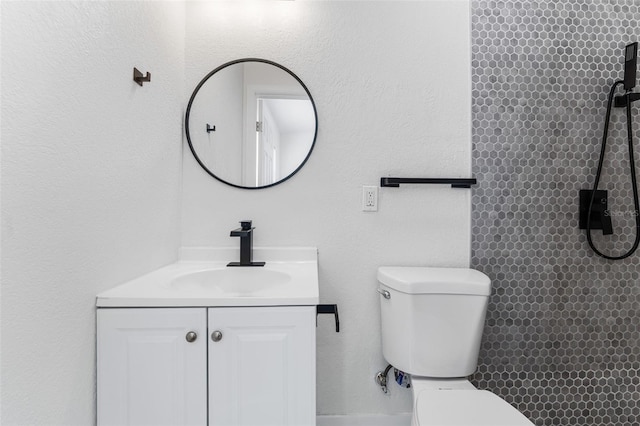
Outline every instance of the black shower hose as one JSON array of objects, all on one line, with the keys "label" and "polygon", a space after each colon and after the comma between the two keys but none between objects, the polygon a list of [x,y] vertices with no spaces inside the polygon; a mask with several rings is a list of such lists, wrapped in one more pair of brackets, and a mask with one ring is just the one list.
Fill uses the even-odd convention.
[{"label": "black shower hose", "polygon": [[589,204],[587,222],[587,240],[590,246],[597,255],[609,260],[619,260],[624,259],[632,255],[636,250],[640,243],[640,207],[635,168],[631,114],[631,106],[630,91],[626,92],[627,101],[626,103],[627,127],[630,171],[634,201],[634,213],[636,225],[636,235],[634,244],[629,251],[619,256],[613,256],[607,255],[599,251],[595,246],[591,237],[591,215],[597,188],[600,180],[604,159],[610,118],[615,91],[618,85],[625,83],[621,80],[615,82],[612,86],[609,94],[600,155],[594,185]]}]

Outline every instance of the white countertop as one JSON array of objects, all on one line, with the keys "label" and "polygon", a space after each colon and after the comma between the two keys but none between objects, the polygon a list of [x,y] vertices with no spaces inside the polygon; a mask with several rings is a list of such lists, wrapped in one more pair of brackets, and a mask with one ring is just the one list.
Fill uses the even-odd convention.
[{"label": "white countertop", "polygon": [[[253,248],[253,261],[266,261],[265,267],[227,267],[227,262],[239,260],[239,248],[186,247],[180,249],[179,261],[156,270],[98,294],[96,303],[97,307],[185,307],[315,305],[319,303],[317,255],[317,249],[312,247],[270,248]],[[222,291],[214,286],[190,283],[186,275],[206,271],[216,270],[225,273],[227,269],[233,269],[232,273],[249,274],[260,277],[261,270],[270,275],[281,276],[287,275],[287,279],[277,285],[257,291],[245,292]],[[233,284],[225,283],[227,289],[233,290]]]}]

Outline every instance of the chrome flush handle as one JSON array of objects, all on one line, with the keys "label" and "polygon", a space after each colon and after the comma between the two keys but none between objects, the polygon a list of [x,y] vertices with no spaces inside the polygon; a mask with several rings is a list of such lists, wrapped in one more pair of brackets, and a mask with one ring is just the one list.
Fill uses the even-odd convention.
[{"label": "chrome flush handle", "polygon": [[391,295],[389,291],[378,288],[377,291],[380,294],[386,299],[390,299],[391,297]]}]

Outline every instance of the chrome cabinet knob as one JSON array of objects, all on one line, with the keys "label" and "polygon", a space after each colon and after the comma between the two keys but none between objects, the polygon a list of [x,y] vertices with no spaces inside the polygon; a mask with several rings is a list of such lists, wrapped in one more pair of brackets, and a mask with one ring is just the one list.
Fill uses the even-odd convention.
[{"label": "chrome cabinet knob", "polygon": [[212,341],[217,342],[219,342],[222,338],[223,336],[221,331],[215,330],[217,331],[212,332],[211,337]]},{"label": "chrome cabinet knob", "polygon": [[187,333],[185,337],[186,341],[190,343],[194,342],[197,338],[197,333],[193,331],[191,331]]}]

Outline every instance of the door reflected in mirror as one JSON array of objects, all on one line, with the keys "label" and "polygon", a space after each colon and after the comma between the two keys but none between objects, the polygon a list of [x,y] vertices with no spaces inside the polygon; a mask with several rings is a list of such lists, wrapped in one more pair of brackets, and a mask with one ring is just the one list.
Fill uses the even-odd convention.
[{"label": "door reflected in mirror", "polygon": [[294,175],[304,164],[310,156],[317,134],[317,114],[313,100],[307,88],[297,76],[287,69],[273,62],[260,59],[242,59],[224,64],[207,75],[194,90],[188,105],[185,120],[186,135],[191,151],[198,162],[210,175],[223,182],[233,186],[251,189],[269,187],[284,181]]}]

